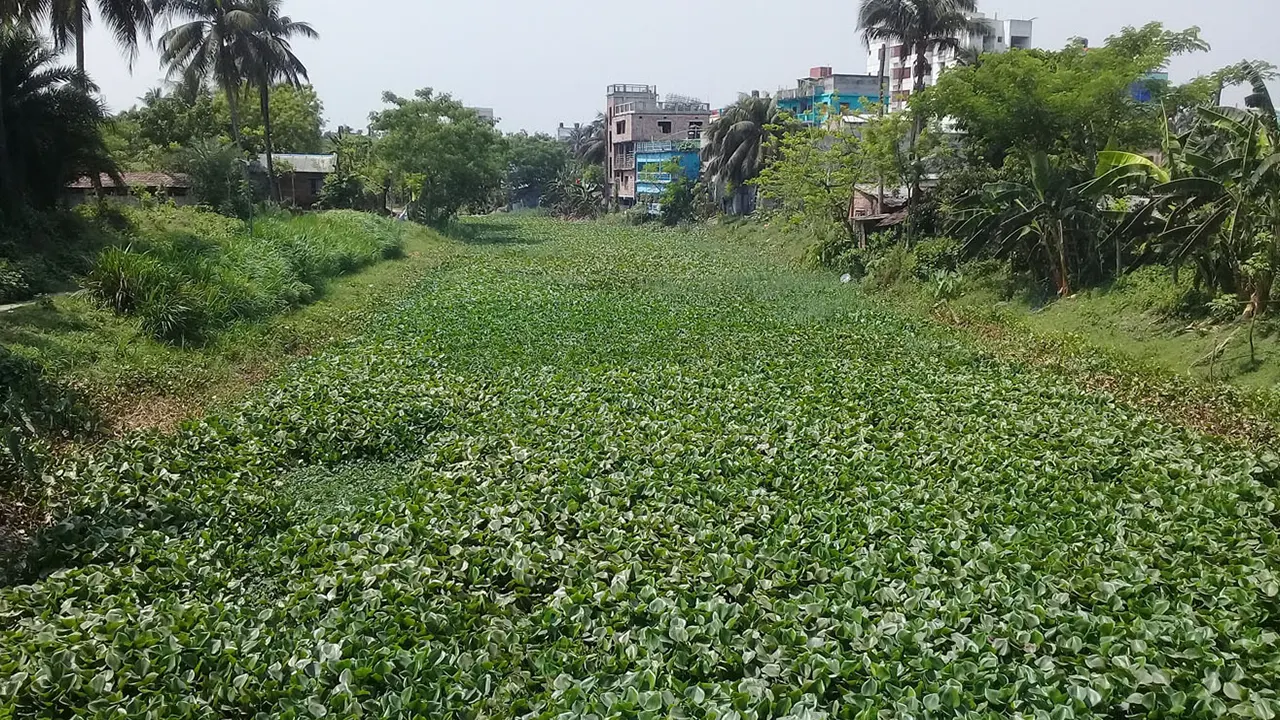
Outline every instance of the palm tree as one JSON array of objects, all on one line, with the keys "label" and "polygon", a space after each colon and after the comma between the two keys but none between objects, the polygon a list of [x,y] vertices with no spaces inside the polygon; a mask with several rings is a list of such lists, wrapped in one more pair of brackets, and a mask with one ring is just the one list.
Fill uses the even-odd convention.
[{"label": "palm tree", "polygon": [[576,126],[570,136],[569,140],[573,156],[581,162],[591,165],[603,165],[607,155],[607,139],[605,131],[605,118],[603,113],[598,113],[596,119],[585,125]]},{"label": "palm tree", "polygon": [[45,45],[26,24],[0,24],[0,202],[8,210],[26,203],[38,207],[54,205],[67,183],[86,174],[97,176],[104,172],[118,179],[119,175],[102,138],[99,127],[106,119],[105,108],[91,93],[96,90],[85,76],[75,68],[55,66],[58,54]]},{"label": "palm tree", "polygon": [[929,73],[928,52],[941,49],[960,49],[960,35],[967,33],[983,34],[986,30],[982,22],[973,18],[972,13],[976,12],[976,0],[862,0],[859,23],[867,42],[882,41],[886,43],[896,42],[915,54],[914,77],[914,91],[919,92],[925,88],[925,78]]},{"label": "palm tree", "polygon": [[985,248],[998,258],[1020,257],[1033,266],[1044,265],[1059,297],[1068,297],[1073,291],[1079,245],[1099,236],[1100,222],[1093,209],[1097,206],[1088,200],[1085,187],[1076,183],[1081,173],[1073,168],[1057,165],[1044,152],[1036,152],[1029,155],[1029,181],[991,183],[961,201],[958,216],[960,223],[955,229],[955,234],[966,241],[961,254],[970,258]]},{"label": "palm tree", "polygon": [[748,191],[747,182],[756,177],[765,166],[771,128],[780,127],[784,119],[774,98],[753,95],[742,99],[725,109],[720,116],[708,129],[708,141],[703,150],[703,159],[706,163],[706,173],[718,186],[734,189],[733,213],[742,213]]},{"label": "palm tree", "polygon": [[252,37],[258,28],[258,19],[242,0],[155,0],[154,7],[183,22],[169,29],[160,39],[158,44],[162,64],[168,68],[169,76],[189,85],[200,85],[211,80],[226,93],[230,111],[233,139],[237,147],[242,147],[239,111],[240,90],[246,79],[246,69],[252,53]]},{"label": "palm tree", "polygon": [[[150,37],[154,16],[152,6],[145,0],[96,0],[97,16],[106,24],[131,63],[137,54],[141,39]],[[89,0],[42,0],[41,5],[47,6],[55,48],[61,51],[74,45],[76,53],[76,66],[81,73],[85,72],[85,31],[94,19]]]},{"label": "palm tree", "polygon": [[[883,41],[886,45],[896,42],[906,51],[915,53],[913,94],[925,89],[925,78],[929,73],[928,52],[941,49],[961,49],[960,36],[967,33],[981,34],[985,32],[984,24],[971,16],[976,12],[977,0],[862,0],[859,18],[859,25],[867,42]],[[913,167],[917,163],[916,146],[923,129],[924,118],[917,114],[909,141]],[[909,201],[913,208],[920,192],[920,174],[918,170],[912,172],[912,187]],[[912,231],[908,223],[908,235]]]},{"label": "palm tree", "polygon": [[249,38],[249,53],[246,59],[246,78],[257,87],[264,124],[264,141],[269,181],[274,198],[280,201],[280,193],[276,182],[270,108],[270,89],[277,81],[299,87],[308,78],[306,68],[293,52],[289,39],[295,37],[315,39],[320,36],[308,23],[294,21],[291,17],[281,15],[282,0],[247,0],[246,7],[256,18],[256,26]]}]

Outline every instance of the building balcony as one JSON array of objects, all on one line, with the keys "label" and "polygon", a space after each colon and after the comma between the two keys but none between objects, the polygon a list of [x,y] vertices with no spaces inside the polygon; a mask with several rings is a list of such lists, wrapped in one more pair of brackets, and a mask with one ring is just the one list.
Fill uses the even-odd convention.
[{"label": "building balcony", "polygon": [[701,148],[701,141],[698,136],[690,139],[680,140],[669,140],[638,142],[635,149],[637,153],[661,153],[684,152],[699,152]]},{"label": "building balcony", "polygon": [[625,114],[647,112],[651,113],[696,114],[711,113],[710,103],[678,102],[656,102],[634,101],[617,105],[612,109],[615,116]]},{"label": "building balcony", "polygon": [[614,84],[609,86],[608,91],[609,94],[640,94],[645,93],[657,95],[657,87],[655,86],[636,84]]},{"label": "building balcony", "polygon": [[627,155],[613,158],[612,167],[613,170],[634,170],[636,163],[635,155]]},{"label": "building balcony", "polygon": [[641,172],[637,174],[637,182],[642,183],[669,183],[674,181],[674,174],[667,172]]}]

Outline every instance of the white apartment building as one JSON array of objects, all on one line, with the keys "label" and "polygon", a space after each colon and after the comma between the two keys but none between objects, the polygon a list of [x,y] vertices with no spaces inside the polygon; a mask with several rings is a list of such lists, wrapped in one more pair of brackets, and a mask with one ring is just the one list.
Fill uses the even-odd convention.
[{"label": "white apartment building", "polygon": [[[980,12],[973,16],[982,22],[987,30],[982,34],[966,33],[958,38],[962,52],[950,49],[930,51],[927,55],[928,64],[925,77],[926,86],[934,85],[938,74],[960,62],[964,52],[1002,53],[1010,49],[1027,49],[1032,47],[1032,20],[990,18]],[[891,100],[890,110],[903,109],[914,86],[915,52],[898,44],[889,44],[885,73]],[[880,68],[880,56],[887,43],[880,41],[871,43],[868,55],[867,74],[879,76]]]}]

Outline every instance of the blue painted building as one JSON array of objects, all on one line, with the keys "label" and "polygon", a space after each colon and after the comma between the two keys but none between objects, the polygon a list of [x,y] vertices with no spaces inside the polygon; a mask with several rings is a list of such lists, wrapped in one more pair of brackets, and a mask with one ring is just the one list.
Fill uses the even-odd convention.
[{"label": "blue painted building", "polygon": [[[637,175],[636,184],[636,195],[639,200],[656,204],[668,185],[682,176],[695,181],[699,179],[701,170],[700,147],[700,139],[641,142],[635,144],[635,158]],[[679,175],[669,172],[671,161],[678,162],[681,171]]]},{"label": "blue painted building", "polygon": [[816,126],[824,124],[833,116],[840,116],[876,107],[881,97],[880,77],[873,75],[833,74],[831,67],[816,67],[811,69],[810,77],[798,79],[796,88],[778,91],[777,102],[779,108],[786,111],[803,123]]}]

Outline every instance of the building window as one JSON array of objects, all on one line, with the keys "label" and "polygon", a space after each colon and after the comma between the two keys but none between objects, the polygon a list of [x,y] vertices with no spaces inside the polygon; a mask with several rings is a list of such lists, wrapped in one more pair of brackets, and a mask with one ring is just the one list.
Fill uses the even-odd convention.
[{"label": "building window", "polygon": [[321,191],[323,184],[323,178],[312,178],[310,181],[310,190],[312,195],[318,195]]},{"label": "building window", "polygon": [[672,130],[672,121],[659,121],[658,125],[659,127],[659,132],[663,134],[670,134]]},{"label": "building window", "polygon": [[621,120],[616,122],[616,134],[622,135],[626,134],[626,120]]}]

